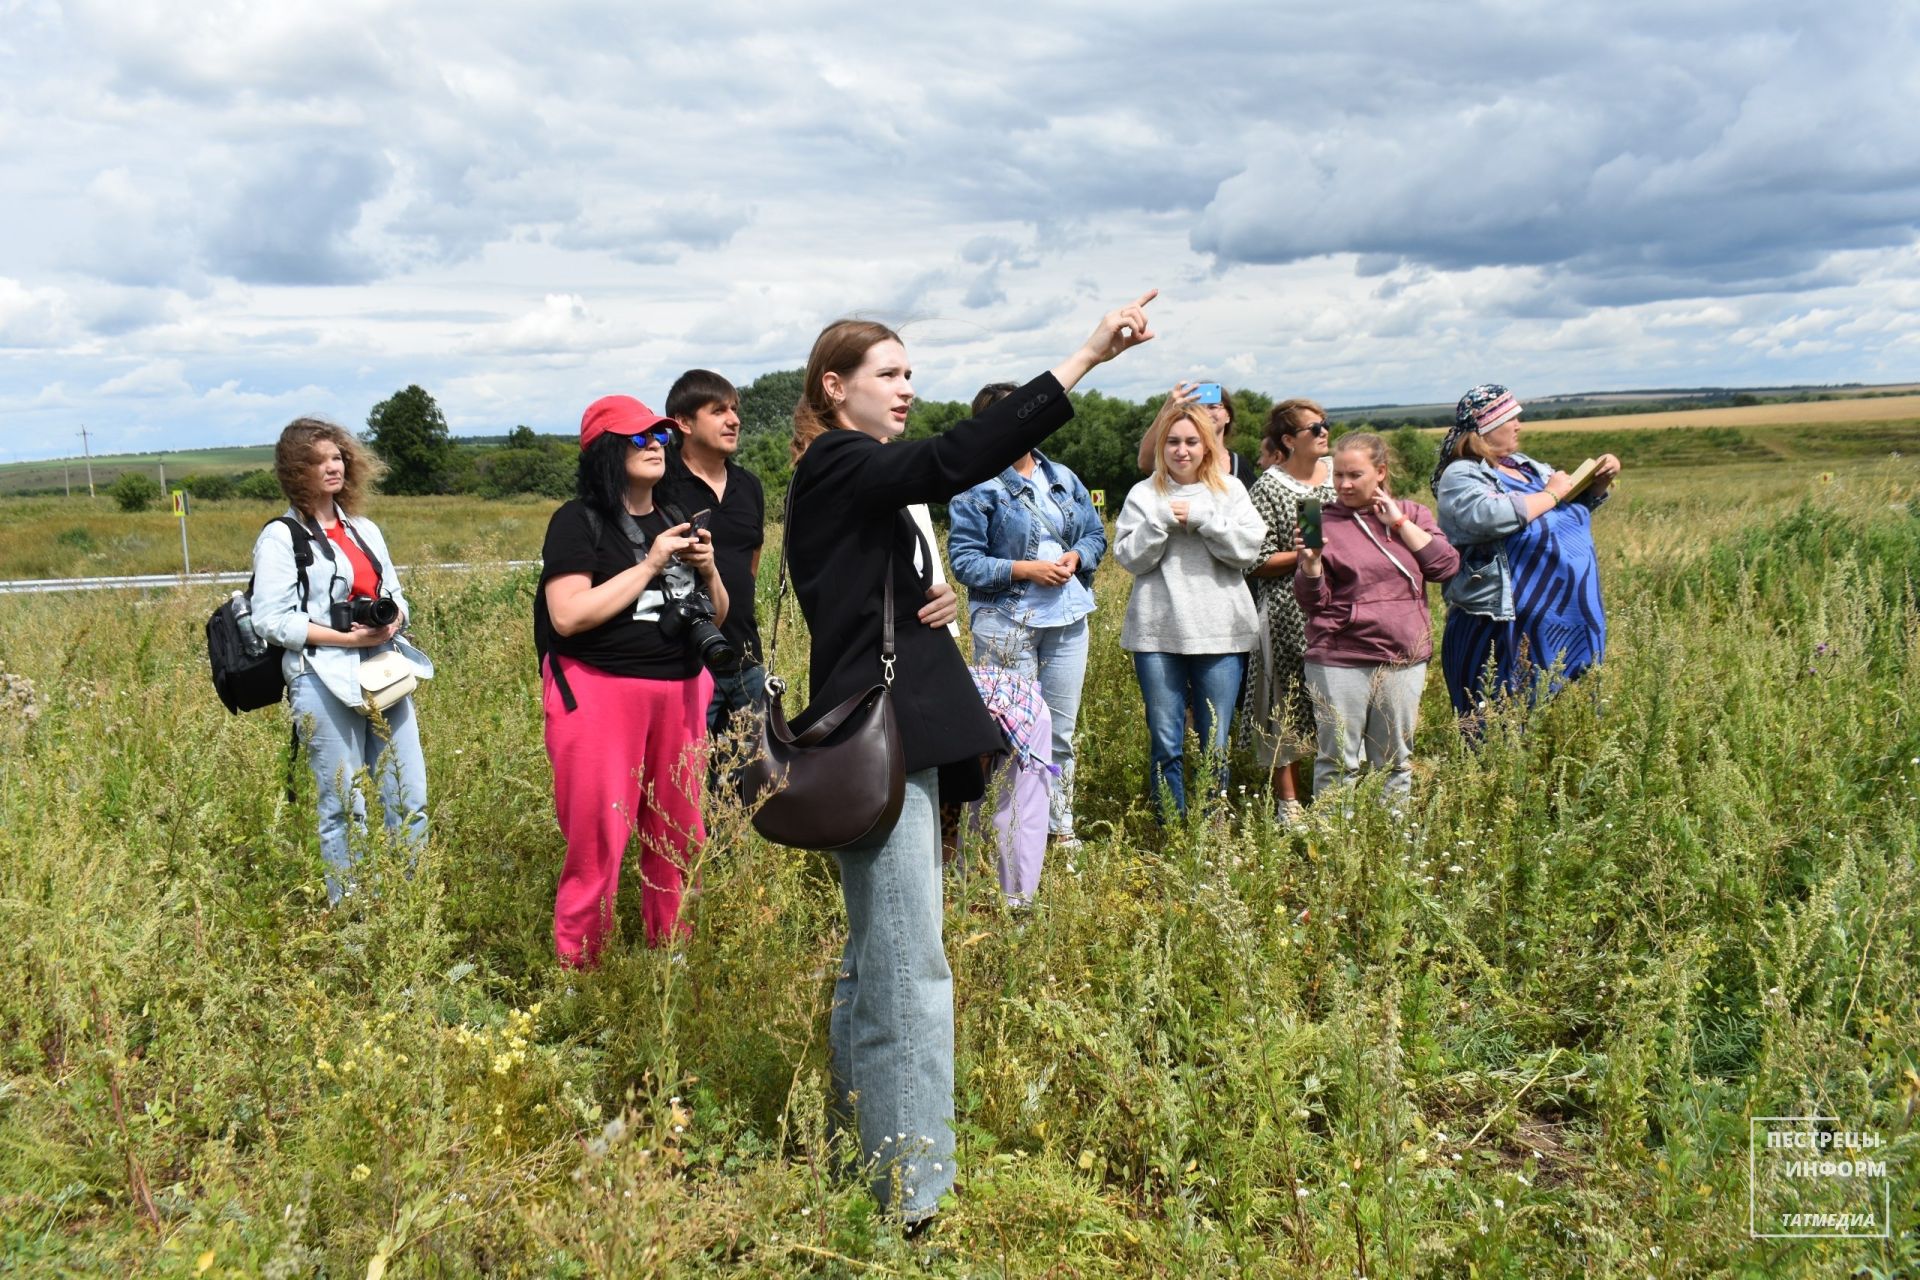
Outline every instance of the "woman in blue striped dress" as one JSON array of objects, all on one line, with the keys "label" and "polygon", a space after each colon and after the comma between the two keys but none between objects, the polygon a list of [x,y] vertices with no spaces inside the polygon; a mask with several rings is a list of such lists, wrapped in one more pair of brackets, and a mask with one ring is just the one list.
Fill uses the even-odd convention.
[{"label": "woman in blue striped dress", "polygon": [[1605,656],[1606,626],[1591,522],[1593,510],[1606,500],[1622,464],[1613,454],[1601,455],[1591,487],[1571,501],[1572,478],[1518,451],[1521,405],[1504,386],[1483,383],[1461,397],[1433,479],[1438,524],[1462,556],[1462,567],[1444,590],[1449,607],[1442,648],[1442,671],[1455,711],[1474,732],[1490,698],[1521,693],[1531,701],[1540,693],[1541,677],[1558,670],[1547,692],[1582,674]]}]

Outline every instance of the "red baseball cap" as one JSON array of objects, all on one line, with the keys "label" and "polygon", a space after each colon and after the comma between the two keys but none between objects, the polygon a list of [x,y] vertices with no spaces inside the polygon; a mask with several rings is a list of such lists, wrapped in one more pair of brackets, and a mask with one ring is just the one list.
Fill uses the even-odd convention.
[{"label": "red baseball cap", "polygon": [[609,433],[631,437],[661,427],[674,428],[674,420],[656,413],[637,399],[624,395],[609,395],[596,400],[586,410],[581,420],[580,445],[583,449],[601,435]]}]

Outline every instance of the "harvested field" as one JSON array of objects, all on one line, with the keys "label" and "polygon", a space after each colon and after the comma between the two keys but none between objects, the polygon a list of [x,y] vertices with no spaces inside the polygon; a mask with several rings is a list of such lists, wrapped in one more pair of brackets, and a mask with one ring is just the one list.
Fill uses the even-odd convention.
[{"label": "harvested field", "polygon": [[1880,423],[1920,419],[1920,394],[1815,401],[1790,402],[1681,411],[1545,420],[1530,425],[1539,430],[1637,430],[1680,427],[1745,427],[1795,425]]}]

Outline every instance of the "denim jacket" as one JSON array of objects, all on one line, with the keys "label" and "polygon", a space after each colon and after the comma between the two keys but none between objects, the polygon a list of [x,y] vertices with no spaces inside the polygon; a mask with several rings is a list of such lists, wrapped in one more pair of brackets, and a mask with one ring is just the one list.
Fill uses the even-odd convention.
[{"label": "denim jacket", "polygon": [[[1460,553],[1462,567],[1445,585],[1443,596],[1451,608],[1504,621],[1515,617],[1511,574],[1506,549],[1506,538],[1526,525],[1526,494],[1508,491],[1506,478],[1492,462],[1471,458],[1453,462],[1442,473],[1435,487],[1435,513],[1441,531]],[[1525,455],[1514,454],[1511,461],[1534,472],[1544,483],[1554,469]],[[1589,491],[1574,501],[1591,509],[1603,504],[1611,494]]]},{"label": "denim jacket", "polygon": [[[1027,480],[1010,467],[994,479],[978,484],[953,499],[949,506],[950,528],[948,550],[954,578],[968,588],[971,607],[991,607],[1016,613],[1031,584],[1013,579],[1012,568],[1015,560],[1036,558],[1042,529],[1034,511]],[[1033,450],[1036,465],[1058,507],[1068,515],[1065,545],[1081,557],[1076,577],[1091,591],[1095,571],[1107,547],[1105,528],[1084,485],[1072,471]]]},{"label": "denim jacket", "polygon": [[[329,626],[329,604],[347,598],[352,572],[340,550],[323,537],[315,539],[312,564],[307,567],[308,603],[302,612],[292,533],[277,519],[263,528],[253,547],[252,621],[258,636],[284,649],[283,675],[289,687],[300,673],[310,670],[333,696],[349,707],[359,707],[364,699],[359,678],[360,659],[390,647],[396,648],[412,663],[421,679],[435,674],[431,661],[401,635],[379,651],[323,645],[307,650],[307,623]],[[403,626],[410,615],[410,607],[402,591],[397,570],[377,525],[368,518],[340,514],[379,561],[381,572],[379,591],[398,605]],[[312,528],[312,522],[290,506],[284,515]]]}]

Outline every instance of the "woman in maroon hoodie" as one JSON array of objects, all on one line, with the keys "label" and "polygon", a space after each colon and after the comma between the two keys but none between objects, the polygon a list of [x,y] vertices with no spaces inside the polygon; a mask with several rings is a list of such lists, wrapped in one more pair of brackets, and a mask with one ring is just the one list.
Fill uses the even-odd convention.
[{"label": "woman in maroon hoodie", "polygon": [[1387,772],[1384,789],[1389,804],[1403,805],[1411,789],[1411,748],[1432,640],[1426,582],[1443,582],[1459,570],[1460,556],[1441,533],[1428,507],[1394,499],[1388,488],[1388,451],[1384,439],[1370,432],[1342,436],[1333,448],[1332,479],[1337,502],[1322,509],[1323,550],[1308,549],[1295,538],[1300,554],[1292,585],[1306,617],[1305,680],[1314,703],[1317,743],[1315,795],[1334,784],[1358,779],[1364,761]]}]

